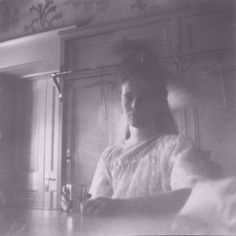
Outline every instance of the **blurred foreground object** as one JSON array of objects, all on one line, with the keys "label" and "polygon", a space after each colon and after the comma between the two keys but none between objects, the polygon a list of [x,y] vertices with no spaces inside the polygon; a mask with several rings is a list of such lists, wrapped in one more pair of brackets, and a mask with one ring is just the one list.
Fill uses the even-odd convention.
[{"label": "blurred foreground object", "polygon": [[64,211],[70,211],[72,207],[72,198],[71,189],[71,185],[67,184],[62,187],[61,198],[61,209]]},{"label": "blurred foreground object", "polygon": [[202,223],[202,225],[205,224],[211,225],[216,231],[218,233],[222,232],[227,234],[236,233],[236,180],[235,176],[230,178],[226,178],[219,180],[208,180],[197,183],[193,189],[191,194],[188,200],[182,209],[179,214],[181,216],[185,219],[192,219]]},{"label": "blurred foreground object", "polygon": [[177,81],[169,81],[167,85],[168,97],[168,102],[170,106],[171,109],[174,110],[181,109],[187,106],[192,105],[195,103],[196,103],[197,89],[183,82]]}]

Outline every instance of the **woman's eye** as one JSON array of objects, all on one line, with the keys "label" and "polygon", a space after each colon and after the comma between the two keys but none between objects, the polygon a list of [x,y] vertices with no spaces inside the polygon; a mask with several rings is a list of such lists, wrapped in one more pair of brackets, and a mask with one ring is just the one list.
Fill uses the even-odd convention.
[{"label": "woman's eye", "polygon": [[131,102],[133,98],[132,95],[127,94],[126,96],[125,94],[125,99],[127,102]]}]

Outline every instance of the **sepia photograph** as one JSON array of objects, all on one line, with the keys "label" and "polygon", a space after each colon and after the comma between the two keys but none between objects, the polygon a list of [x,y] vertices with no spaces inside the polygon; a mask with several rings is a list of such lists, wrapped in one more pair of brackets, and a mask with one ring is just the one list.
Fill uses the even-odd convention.
[{"label": "sepia photograph", "polygon": [[236,235],[236,0],[0,0],[0,236],[137,236],[160,235]]}]

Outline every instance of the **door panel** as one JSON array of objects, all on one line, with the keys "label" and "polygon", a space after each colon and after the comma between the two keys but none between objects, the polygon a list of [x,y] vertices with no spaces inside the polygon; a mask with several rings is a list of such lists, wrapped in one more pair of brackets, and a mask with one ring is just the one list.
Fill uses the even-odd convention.
[{"label": "door panel", "polygon": [[119,92],[117,83],[111,80],[110,77],[103,76],[102,80],[98,78],[71,81],[67,83],[67,125],[67,153],[69,153],[72,158],[72,186],[74,186],[74,194],[77,194],[78,186],[84,184],[90,186],[94,172],[96,168],[97,162],[105,148],[109,145],[117,141],[119,137],[118,129],[116,124],[119,124],[121,113],[118,104]]},{"label": "door panel", "polygon": [[45,120],[45,114],[46,84],[44,80],[39,81],[25,81],[20,83],[17,87],[17,92],[18,98],[16,102],[16,142],[15,165],[14,164],[15,172],[15,205],[22,207],[30,207],[43,208],[43,184],[44,162],[44,149],[45,127],[44,128]]},{"label": "door panel", "polygon": [[58,108],[59,104],[56,91],[52,81],[45,78],[36,78],[32,80],[22,80],[17,83],[16,96],[15,125],[16,129],[14,161],[14,178],[13,191],[14,205],[26,208],[45,208],[49,209],[56,208],[57,188],[57,164],[58,156],[57,152],[58,132]]},{"label": "door panel", "polygon": [[235,32],[234,28],[235,28],[234,16],[228,12],[227,14],[223,13],[219,14],[213,14],[196,16],[186,17],[181,20],[181,29],[183,44],[183,51],[187,53],[188,52],[206,51],[211,50],[216,50],[226,48],[235,47]]}]

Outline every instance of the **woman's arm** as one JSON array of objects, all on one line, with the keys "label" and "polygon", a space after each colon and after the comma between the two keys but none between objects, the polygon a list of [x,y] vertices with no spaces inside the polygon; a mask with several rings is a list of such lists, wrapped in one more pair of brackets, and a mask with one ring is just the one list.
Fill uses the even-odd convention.
[{"label": "woman's arm", "polygon": [[185,188],[186,189],[181,189],[173,191],[162,193],[156,195],[145,197],[134,198],[126,199],[113,199],[101,197],[94,199],[88,200],[82,204],[82,210],[83,214],[88,215],[98,215],[96,216],[105,215],[113,215],[111,214],[120,215],[133,213],[150,214],[158,214],[177,213],[182,207],[185,203],[191,193],[191,189]]},{"label": "woman's arm", "polygon": [[188,198],[191,192],[191,189],[185,188],[187,189],[181,189],[173,191],[162,193],[156,195],[145,197],[139,198],[135,198],[120,200],[123,201],[123,202],[121,210],[124,211],[134,212],[145,213],[155,213],[159,214],[174,213],[178,212],[182,207]]}]

